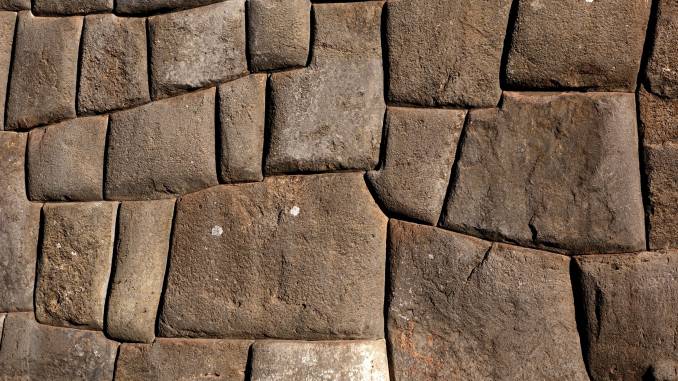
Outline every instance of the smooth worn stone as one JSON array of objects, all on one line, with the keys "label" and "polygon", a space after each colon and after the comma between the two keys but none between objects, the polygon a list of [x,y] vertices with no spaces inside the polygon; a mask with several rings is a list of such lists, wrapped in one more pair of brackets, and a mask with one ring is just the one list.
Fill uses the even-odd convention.
[{"label": "smooth worn stone", "polygon": [[648,192],[648,232],[649,248],[653,250],[665,248],[678,248],[678,140],[660,145],[644,145],[645,167]]},{"label": "smooth worn stone", "polygon": [[43,234],[41,252],[38,265],[35,302],[37,319],[40,323],[74,328],[103,330],[104,307],[111,268],[115,230],[115,225],[118,202],[90,202],[80,203],[46,204],[43,208]]},{"label": "smooth worn stone", "polygon": [[77,381],[112,380],[113,376],[118,343],[107,339],[102,333],[75,329],[52,327],[36,323],[32,313],[7,314],[4,326],[4,332],[0,349],[0,379],[9,381],[22,380]]},{"label": "smooth worn stone", "polygon": [[653,35],[649,37],[653,43],[646,70],[646,81],[652,92],[661,96],[678,99],[678,49],[676,49],[676,41],[678,41],[678,3],[673,0],[659,0],[657,6],[656,27]]},{"label": "smooth worn stone", "polygon": [[29,136],[28,151],[28,169],[29,199],[34,200],[47,201],[51,200],[70,201],[90,201],[103,200],[103,181],[104,157],[108,119],[105,115],[95,117],[79,118],[31,131]]},{"label": "smooth worn stone", "polygon": [[252,370],[251,381],[267,381],[278,380],[295,381],[318,380],[373,381],[389,381],[389,372],[385,340],[353,340],[351,341],[256,341],[252,347]]},{"label": "smooth worn stone", "polygon": [[574,253],[625,252],[645,249],[644,211],[641,193],[635,103],[634,94],[570,93],[540,95],[505,92],[501,109],[470,110],[465,135],[442,223],[446,228],[492,239]]},{"label": "smooth worn stone", "polygon": [[378,163],[385,107],[383,96],[383,76],[380,35],[381,3],[364,2],[343,4],[314,4],[315,32],[313,59],[309,67],[304,69],[273,74],[270,81],[271,91],[271,126],[270,147],[266,161],[266,172],[277,173],[308,171],[313,172],[353,169],[372,170]]},{"label": "smooth worn stone", "polygon": [[26,195],[25,183],[25,156],[27,140],[27,134],[22,134],[11,132],[0,132],[0,291],[0,312],[33,311],[33,290],[35,282],[35,272],[40,221],[40,204],[29,202]]},{"label": "smooth worn stone", "polygon": [[367,173],[378,199],[389,212],[435,225],[440,217],[451,173],[457,145],[466,114],[463,110],[443,110],[396,108],[388,108],[386,119],[387,142],[384,162],[380,170]]},{"label": "smooth worn stone", "polygon": [[123,18],[110,14],[90,15],[85,18],[83,33],[83,41],[78,100],[78,112],[82,114],[102,113],[116,109],[129,108],[150,101],[147,68],[147,57],[146,24],[144,18]]},{"label": "smooth worn stone", "polygon": [[119,209],[117,242],[115,248],[114,271],[109,296],[106,320],[106,331],[108,335],[121,341],[152,342],[155,337],[156,316],[164,280],[175,200],[158,200],[156,201],[131,201],[122,203]]},{"label": "smooth worn stone", "polygon": [[[0,99],[6,100],[7,86],[11,61],[15,27],[17,14],[13,12],[4,12],[0,11]],[[5,102],[0,102],[0,131],[4,130],[5,110]]]},{"label": "smooth worn stone", "polygon": [[592,380],[645,380],[653,367],[661,361],[678,361],[678,345],[672,338],[672,332],[678,331],[678,316],[675,312],[678,307],[678,285],[675,280],[678,275],[678,250],[662,252],[575,257],[574,284],[581,307],[582,337],[584,352]]},{"label": "smooth worn stone", "polygon": [[113,10],[114,0],[33,0],[33,13],[40,15],[65,15],[84,14],[98,12],[110,12]]},{"label": "smooth worn stone", "polygon": [[172,11],[197,7],[219,2],[224,0],[116,0],[116,12],[127,14],[133,14],[155,12],[161,12]]},{"label": "smooth worn stone", "polygon": [[249,348],[252,342],[247,340],[216,340],[194,339],[189,340],[175,339],[158,339],[152,344],[125,344],[121,345],[116,372],[115,381],[157,381],[174,380],[197,381],[208,379],[223,381],[245,381],[245,371],[247,364]]},{"label": "smooth worn stone", "polygon": [[655,95],[641,87],[638,95],[640,128],[643,144],[661,144],[665,142],[678,142],[678,99],[667,99]]},{"label": "smooth worn stone", "polygon": [[311,33],[310,17],[311,13],[311,2],[307,0],[249,0],[247,4],[248,8],[248,46],[251,66],[254,71],[276,70],[286,68],[303,66],[307,63],[310,45]]},{"label": "smooth worn stone", "polygon": [[248,69],[246,55],[245,9],[244,0],[230,0],[221,3],[184,11],[151,17],[148,22],[151,58],[150,62],[152,95],[154,99],[163,98],[234,79],[247,74]]},{"label": "smooth worn stone", "polygon": [[76,116],[75,106],[79,43],[83,21],[83,17],[35,17],[29,12],[21,12],[18,20],[9,94],[7,104],[5,129],[12,130],[26,129],[39,125],[51,123]]},{"label": "smooth worn stone", "polygon": [[432,227],[393,220],[389,224],[390,269],[390,299],[387,328],[394,378],[398,380],[588,380],[582,355],[575,317],[575,307],[570,280],[570,260],[565,256],[502,244],[493,243]]},{"label": "smooth worn stone", "polygon": [[136,200],[167,198],[209,187],[217,184],[215,144],[215,89],[206,90],[152,103],[133,109],[111,114],[105,183],[105,195],[107,199]]},{"label": "smooth worn stone", "polygon": [[12,11],[27,10],[31,8],[31,0],[0,0],[0,10],[8,10]]},{"label": "smooth worn stone", "polygon": [[500,99],[500,70],[502,53],[511,4],[509,0],[486,0],[474,1],[452,0],[389,0],[386,6],[386,43],[388,47],[388,96],[390,102],[431,106],[494,107]]},{"label": "smooth worn stone", "polygon": [[219,186],[182,197],[178,203],[166,288],[159,319],[160,337],[227,337],[305,339],[372,338],[383,337],[383,307],[385,272],[386,218],[374,202],[360,172],[304,176],[270,177],[259,183]]},{"label": "smooth worn stone", "polygon": [[517,18],[513,28],[505,75],[509,86],[517,88],[544,89],[592,89],[600,91],[635,91],[645,40],[651,5],[650,1],[640,0],[583,1],[579,0],[517,0]]}]

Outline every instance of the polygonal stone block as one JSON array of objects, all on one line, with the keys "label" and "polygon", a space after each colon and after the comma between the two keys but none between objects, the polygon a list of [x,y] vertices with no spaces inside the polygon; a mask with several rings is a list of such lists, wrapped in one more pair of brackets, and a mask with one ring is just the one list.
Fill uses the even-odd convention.
[{"label": "polygonal stone block", "polygon": [[678,3],[671,0],[659,0],[657,4],[657,21],[656,28],[653,35],[648,37],[653,43],[646,71],[646,82],[653,93],[665,97],[674,98],[678,98],[678,49],[676,49],[676,41],[678,41]]},{"label": "polygonal stone block", "polygon": [[127,14],[131,14],[167,11],[172,11],[202,6],[222,1],[224,0],[118,0],[115,2],[116,12]]},{"label": "polygonal stone block", "polygon": [[83,14],[99,12],[109,12],[113,10],[114,0],[33,0],[33,13],[41,15],[66,15]]},{"label": "polygonal stone block", "polygon": [[[17,15],[13,12],[0,12],[0,99],[5,100],[7,91],[7,85],[12,55],[12,50],[16,20]],[[5,110],[5,102],[0,102],[0,131],[4,130]]]},{"label": "polygonal stone block", "polygon": [[639,106],[640,128],[643,144],[660,144],[671,141],[678,142],[678,99],[668,99],[655,95],[641,87],[638,94]]},{"label": "polygonal stone block", "polygon": [[17,11],[22,10],[27,10],[31,8],[31,0],[0,0],[0,9],[3,10]]},{"label": "polygonal stone block", "polygon": [[661,144],[648,144],[644,145],[645,163],[645,170],[647,182],[649,204],[648,210],[649,249],[678,248],[678,140]]}]

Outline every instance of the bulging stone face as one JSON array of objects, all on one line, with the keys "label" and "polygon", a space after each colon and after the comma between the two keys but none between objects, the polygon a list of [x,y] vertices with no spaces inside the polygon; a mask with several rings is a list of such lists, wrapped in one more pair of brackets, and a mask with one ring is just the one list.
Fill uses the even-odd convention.
[{"label": "bulging stone face", "polygon": [[[12,57],[12,51],[16,19],[17,15],[13,12],[0,12],[0,99],[6,99],[7,87],[10,65]],[[0,101],[0,131],[4,130],[5,108],[5,104]]]},{"label": "bulging stone face", "polygon": [[60,0],[34,0],[33,5],[33,12],[37,14],[60,15],[86,14],[87,13],[113,11],[114,0],[72,0],[68,1]]},{"label": "bulging stone face", "polygon": [[652,145],[645,145],[644,149],[645,155],[645,166],[649,203],[648,207],[649,243],[649,249],[678,248],[678,141]]},{"label": "bulging stone face", "polygon": [[670,0],[662,0],[658,2],[657,11],[657,22],[654,34],[648,38],[653,38],[653,45],[647,67],[646,76],[646,81],[653,93],[666,97],[674,98],[678,98],[678,53],[676,49],[676,42],[678,39],[678,3]]},{"label": "bulging stone face", "polygon": [[151,12],[170,11],[196,7],[198,7],[218,2],[224,0],[116,0],[116,11],[122,13],[127,14],[146,13]]}]

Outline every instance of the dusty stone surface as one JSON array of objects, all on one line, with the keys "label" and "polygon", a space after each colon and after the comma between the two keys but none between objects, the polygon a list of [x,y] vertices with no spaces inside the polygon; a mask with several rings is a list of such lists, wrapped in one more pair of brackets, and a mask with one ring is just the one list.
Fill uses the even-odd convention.
[{"label": "dusty stone surface", "polygon": [[0,0],[0,9],[3,10],[12,10],[10,11],[26,10],[31,8],[31,0]]},{"label": "dusty stone surface", "polygon": [[65,15],[84,14],[98,12],[109,12],[113,10],[114,0],[33,0],[33,13],[40,15]]},{"label": "dusty stone surface", "polygon": [[[8,78],[12,56],[12,51],[15,27],[17,14],[13,12],[0,12],[0,99],[6,99]],[[0,131],[4,130],[5,110],[5,103],[0,101]]]},{"label": "dusty stone surface", "polygon": [[79,83],[78,110],[81,114],[101,113],[116,109],[132,107],[149,101],[150,97],[148,81],[147,66],[146,25],[144,18],[124,18],[109,14],[86,16],[83,31],[83,42]]},{"label": "dusty stone surface", "polygon": [[266,162],[266,170],[270,173],[356,169],[374,169],[378,162],[385,107],[383,96],[383,75],[380,38],[381,3],[375,2],[341,4],[315,4],[314,9],[316,31],[311,65],[305,69],[273,74],[271,78],[271,127],[270,148]]},{"label": "dusty stone surface", "polygon": [[37,125],[51,123],[76,116],[75,106],[79,42],[83,21],[83,17],[35,17],[29,12],[21,12],[18,20],[15,52],[13,61],[9,95],[7,102],[5,129],[12,130],[28,129]]},{"label": "dusty stone surface", "polygon": [[505,93],[502,108],[471,111],[468,119],[467,132],[457,165],[457,173],[445,211],[443,226],[456,230],[499,240],[575,253],[639,251],[645,248],[644,214],[641,194],[635,104],[633,94],[570,93],[543,95],[529,95],[518,93]]},{"label": "dusty stone surface", "polygon": [[655,95],[641,87],[638,95],[639,103],[640,128],[643,144],[660,144],[671,141],[678,142],[678,99],[667,99]]},{"label": "dusty stone surface", "polygon": [[80,203],[45,204],[43,208],[43,235],[41,253],[38,264],[35,301],[36,311],[36,318],[40,323],[74,328],[103,330],[104,308],[111,267],[115,229],[115,225],[118,203],[110,202]]},{"label": "dusty stone surface", "polygon": [[105,195],[106,199],[129,200],[140,200],[162,198],[172,198],[177,195],[203,189],[217,184],[215,144],[215,89],[206,90],[151,103],[134,109],[119,112],[111,115],[105,183]]},{"label": "dusty stone surface", "polygon": [[368,177],[374,189],[377,197],[385,208],[392,213],[416,219],[434,225],[438,222],[442,209],[451,173],[457,145],[466,115],[466,111],[398,108],[388,108],[386,120],[387,140],[385,159],[380,170],[368,173]]},{"label": "dusty stone surface", "polygon": [[260,337],[306,339],[374,338],[383,336],[383,307],[385,267],[386,219],[373,200],[360,173],[304,176],[270,177],[259,183],[217,187],[182,197],[178,203],[166,291],[160,314],[160,337]]},{"label": "dusty stone surface", "polygon": [[453,379],[476,380],[588,380],[579,342],[569,270],[569,257],[501,244],[496,244],[431,227],[392,220],[389,227],[391,271],[390,302],[387,327],[392,354],[391,358],[395,380],[448,380]]},{"label": "dusty stone surface", "polygon": [[175,201],[171,200],[123,202],[120,207],[118,219],[118,230],[112,279],[108,302],[106,321],[106,332],[112,337],[122,341],[143,342],[152,342],[155,337],[155,328],[156,316],[164,280]]},{"label": "dusty stone surface", "polygon": [[234,79],[247,74],[245,15],[244,0],[231,0],[220,3],[179,12],[156,16],[149,18],[149,36],[151,56],[150,62],[152,93],[153,99],[162,98]]},{"label": "dusty stone surface", "polygon": [[631,91],[635,90],[645,39],[646,30],[650,13],[651,1],[643,0],[585,1],[575,0],[518,0],[517,19],[511,35],[511,45],[505,74],[508,85],[517,88],[560,89],[566,88],[591,89],[602,91]]},{"label": "dusty stone surface", "polygon": [[219,2],[224,0],[116,0],[116,11],[125,14],[131,14],[167,11],[179,10],[201,6]]},{"label": "dusty stone surface", "polygon": [[661,360],[652,365],[651,380],[656,381],[678,381],[678,361]]},{"label": "dusty stone surface", "polygon": [[646,82],[653,93],[666,97],[678,99],[678,52],[676,49],[676,42],[678,39],[678,3],[670,0],[659,0],[657,6],[657,22],[654,34],[647,37],[652,39],[653,44],[646,71]]},{"label": "dusty stone surface", "polygon": [[388,63],[389,77],[388,94],[390,102],[431,106],[494,107],[500,99],[501,92],[499,76],[504,38],[506,32],[511,1],[507,0],[492,1],[488,0],[473,1],[449,0],[389,0],[386,6],[386,41],[388,48]]},{"label": "dusty stone surface", "polygon": [[71,201],[94,201],[103,199],[103,179],[104,157],[108,119],[105,115],[95,117],[79,118],[31,131],[29,136],[28,151],[28,172],[29,196],[30,200],[48,201],[52,200]]},{"label": "dusty stone surface", "polygon": [[678,141],[674,141],[663,144],[649,145],[644,145],[645,165],[649,203],[648,208],[649,248],[653,250],[667,248],[678,248]]},{"label": "dusty stone surface", "polygon": [[389,381],[389,372],[385,341],[381,340],[368,341],[364,340],[354,340],[352,341],[317,341],[313,342],[295,341],[257,341],[252,348],[252,381],[267,381],[280,380],[297,381],[314,380]]}]

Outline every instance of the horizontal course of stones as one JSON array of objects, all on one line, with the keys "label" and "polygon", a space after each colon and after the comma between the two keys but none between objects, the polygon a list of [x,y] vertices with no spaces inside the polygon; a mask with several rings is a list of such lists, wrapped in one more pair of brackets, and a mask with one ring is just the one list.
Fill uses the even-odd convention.
[{"label": "horizontal course of stones", "polygon": [[303,0],[0,0],[0,380],[678,380],[678,284],[678,5],[672,0],[506,0],[488,1],[396,0],[335,3]]}]

